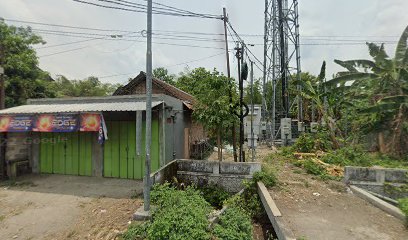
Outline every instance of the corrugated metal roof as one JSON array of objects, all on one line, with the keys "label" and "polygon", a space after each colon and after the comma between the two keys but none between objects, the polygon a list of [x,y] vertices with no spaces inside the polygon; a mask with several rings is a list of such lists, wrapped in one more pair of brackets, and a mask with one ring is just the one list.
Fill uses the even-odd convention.
[{"label": "corrugated metal roof", "polygon": [[[134,102],[129,101],[125,102],[119,102],[91,103],[87,103],[49,104],[40,104],[24,105],[16,107],[0,110],[0,114],[23,114],[46,113],[55,113],[78,112],[92,112],[115,111],[142,111],[146,110],[146,102]],[[152,107],[157,106],[163,102],[157,101],[152,102]]]}]

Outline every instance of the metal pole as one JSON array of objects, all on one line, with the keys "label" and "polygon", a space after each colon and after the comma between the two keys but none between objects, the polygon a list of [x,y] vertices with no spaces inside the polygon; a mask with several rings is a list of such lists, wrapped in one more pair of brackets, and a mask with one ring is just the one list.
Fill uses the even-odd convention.
[{"label": "metal pole", "polygon": [[300,44],[299,29],[298,2],[297,0],[293,0],[295,18],[294,16],[295,32],[295,45],[296,57],[297,73],[296,71],[298,84],[297,86],[298,94],[298,119],[300,126],[300,131],[303,132],[304,130],[303,122],[304,122],[303,100],[301,93],[302,92],[301,77],[300,49],[299,44]]},{"label": "metal pole", "polygon": [[[2,42],[0,42],[0,109],[4,109],[5,107],[5,85],[4,74],[4,70],[3,66],[5,62],[5,55],[4,50],[2,44]],[[6,146],[5,148],[6,140],[5,142],[6,137],[6,133],[1,133],[0,136],[0,180],[5,177],[5,152]],[[0,19],[0,23],[3,23],[2,19]]]},{"label": "metal pole", "polygon": [[[227,30],[227,20],[228,20],[226,12],[226,8],[223,8],[223,12],[224,30],[225,40],[226,52],[227,70],[227,74],[228,80],[230,84],[229,99],[230,104],[232,105],[232,83],[230,82],[231,80],[230,66],[229,53],[228,39]],[[234,161],[237,162],[237,158],[236,141],[235,122],[233,122],[231,129],[232,135],[232,139],[233,151]]]},{"label": "metal pole", "polygon": [[262,110],[261,108],[262,121],[266,121],[266,113],[267,109],[266,104],[266,89],[267,75],[268,77],[267,70],[267,63],[268,43],[268,32],[269,24],[268,24],[270,20],[268,17],[268,12],[269,0],[265,0],[265,5],[264,16],[265,20],[264,27],[264,53],[263,72],[263,79],[262,90],[263,88],[262,97]]},{"label": "metal pole", "polygon": [[241,56],[242,58],[241,51],[242,50],[239,46],[239,43],[237,43],[237,47],[234,49],[238,52],[236,52],[236,56],[238,64],[238,71],[239,87],[240,99],[239,104],[240,108],[239,112],[240,126],[240,131],[239,150],[239,162],[243,162],[243,148],[242,150],[243,137],[242,130],[243,126],[242,122],[243,118],[242,119],[243,113],[243,109],[242,111],[243,105],[243,101],[242,103],[243,97],[243,82],[241,76]]},{"label": "metal pole", "polygon": [[[239,88],[240,92],[240,145],[241,157],[240,162],[245,162],[245,152],[243,148],[244,142],[244,114],[243,109],[244,105],[243,96],[243,83],[244,79],[242,77],[241,72],[241,68],[239,73],[240,77],[240,84]],[[244,42],[241,42],[241,66],[243,66],[244,62]]]},{"label": "metal pole", "polygon": [[282,0],[278,0],[279,23],[280,43],[280,51],[281,55],[280,58],[280,62],[281,66],[280,67],[282,82],[282,99],[284,111],[284,117],[288,118],[289,116],[289,99],[287,85],[288,81],[287,80],[286,57],[287,47],[286,48],[285,34],[284,17]]},{"label": "metal pole", "polygon": [[252,162],[256,161],[255,160],[255,152],[254,135],[253,123],[254,109],[254,101],[253,103],[254,93],[253,85],[254,83],[253,67],[253,63],[251,60],[251,76],[250,74],[251,80],[250,78],[251,84],[250,82],[251,86],[251,144],[252,158]]},{"label": "metal pole", "polygon": [[271,145],[274,146],[275,137],[276,125],[276,84],[277,76],[276,72],[277,66],[276,68],[277,63],[276,58],[277,44],[277,40],[276,9],[276,4],[275,0],[273,0],[272,7],[272,20],[273,29],[272,38],[272,107],[271,111],[272,111],[271,133]]},{"label": "metal pole", "polygon": [[151,133],[152,111],[152,0],[148,0],[147,5],[147,41],[146,64],[146,149],[145,170],[144,193],[144,210],[149,212],[150,208],[150,187],[151,155]]}]

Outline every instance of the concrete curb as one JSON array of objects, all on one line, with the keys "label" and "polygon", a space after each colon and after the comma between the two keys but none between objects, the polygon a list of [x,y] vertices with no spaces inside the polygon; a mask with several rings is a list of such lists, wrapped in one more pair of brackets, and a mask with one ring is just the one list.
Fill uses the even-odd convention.
[{"label": "concrete curb", "polygon": [[357,196],[367,201],[373,205],[379,208],[385,212],[403,221],[407,220],[405,216],[400,209],[384,201],[379,198],[360,188],[355,186],[350,186],[350,188],[356,196]]},{"label": "concrete curb", "polygon": [[261,199],[263,205],[267,213],[269,219],[279,240],[295,240],[294,235],[290,229],[286,226],[285,225],[283,221],[281,212],[280,211],[273,200],[264,184],[261,182],[257,182],[257,185],[258,193]]}]

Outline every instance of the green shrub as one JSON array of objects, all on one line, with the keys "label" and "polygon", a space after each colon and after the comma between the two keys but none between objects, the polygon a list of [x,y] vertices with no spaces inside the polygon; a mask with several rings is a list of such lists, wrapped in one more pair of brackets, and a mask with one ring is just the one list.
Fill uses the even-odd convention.
[{"label": "green shrub", "polygon": [[223,240],[252,240],[252,225],[250,217],[244,212],[240,209],[235,207],[230,207],[220,216],[219,221],[214,227],[213,234],[216,239]]},{"label": "green shrub", "polygon": [[[253,174],[253,178],[251,182],[252,184],[256,184],[257,182],[262,181],[265,185],[267,187],[272,187],[276,185],[277,181],[277,179],[274,172],[268,168],[264,166],[262,166],[262,171],[256,172]],[[257,186],[252,186],[255,187]]]},{"label": "green shrub", "polygon": [[326,163],[338,165],[343,166],[362,166],[366,167],[368,166],[372,166],[373,161],[372,157],[359,146],[347,146],[349,147],[344,147],[334,151],[328,153],[327,155],[323,156],[322,161],[326,162]]},{"label": "green shrub", "polygon": [[320,176],[322,175],[326,175],[327,174],[326,170],[322,165],[318,164],[311,160],[305,160],[307,161],[303,161],[303,167],[306,171],[307,173]]},{"label": "green shrub", "polygon": [[329,151],[333,149],[333,144],[330,138],[328,131],[322,128],[315,133],[304,133],[300,135],[292,147],[291,147],[293,152],[299,152],[312,153],[318,151],[325,151],[323,152]]},{"label": "green shrub", "polygon": [[210,239],[211,237],[207,229],[209,223],[207,217],[211,210],[211,206],[205,200],[201,194],[201,192],[191,186],[187,187],[184,191],[178,190],[168,184],[162,185],[155,185],[151,194],[152,203],[157,207],[152,213],[152,218],[151,223],[147,230],[147,238],[156,240],[167,239],[175,240],[182,239],[190,239],[201,240]]},{"label": "green shrub", "polygon": [[203,195],[204,199],[214,207],[218,209],[221,209],[224,201],[228,199],[231,195],[231,194],[226,191],[222,188],[218,186],[214,185],[209,185],[200,189]]},{"label": "green shrub", "polygon": [[147,228],[149,227],[149,223],[132,223],[128,228],[128,229],[123,235],[122,233],[121,239],[126,240],[142,240],[146,239],[147,235]]},{"label": "green shrub", "polygon": [[405,214],[406,218],[407,225],[408,227],[408,198],[402,198],[404,199],[399,199],[399,207],[404,214]]},{"label": "green shrub", "polygon": [[239,209],[251,217],[255,219],[259,219],[263,217],[265,213],[265,211],[263,207],[257,191],[257,182],[262,181],[266,187],[271,187],[277,185],[277,179],[273,171],[269,168],[262,166],[262,171],[254,173],[253,178],[248,181],[244,180],[243,185],[244,183],[245,188],[243,193],[238,196],[236,195],[224,202],[226,205],[235,207]]}]

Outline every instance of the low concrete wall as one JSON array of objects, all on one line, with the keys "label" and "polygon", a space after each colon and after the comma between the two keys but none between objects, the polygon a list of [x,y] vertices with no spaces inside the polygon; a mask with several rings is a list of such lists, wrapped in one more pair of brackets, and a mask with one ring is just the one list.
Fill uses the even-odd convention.
[{"label": "low concrete wall", "polygon": [[164,166],[155,172],[151,174],[152,183],[159,183],[161,184],[167,181],[171,182],[175,176],[179,182],[183,182],[187,184],[194,184],[200,187],[212,184],[222,187],[227,191],[233,193],[237,193],[244,187],[242,183],[244,179],[251,179],[254,172],[261,171],[261,163],[246,163],[224,162],[213,161],[195,160],[190,160],[178,159],[180,160],[175,160]]},{"label": "low concrete wall", "polygon": [[154,184],[162,184],[166,182],[170,182],[174,179],[173,178],[177,176],[177,171],[178,167],[177,160],[174,160],[159,169],[155,172],[150,175],[151,177],[151,183]]},{"label": "low concrete wall", "polygon": [[346,184],[354,185],[366,190],[394,199],[396,199],[404,197],[408,197],[408,170],[400,169],[372,168],[360,167],[345,167],[344,180]]},{"label": "low concrete wall", "polygon": [[258,182],[257,185],[258,195],[259,195],[265,210],[277,236],[278,240],[295,240],[293,232],[286,226],[282,218],[282,215],[276,204],[273,200],[264,184],[262,182]]}]

